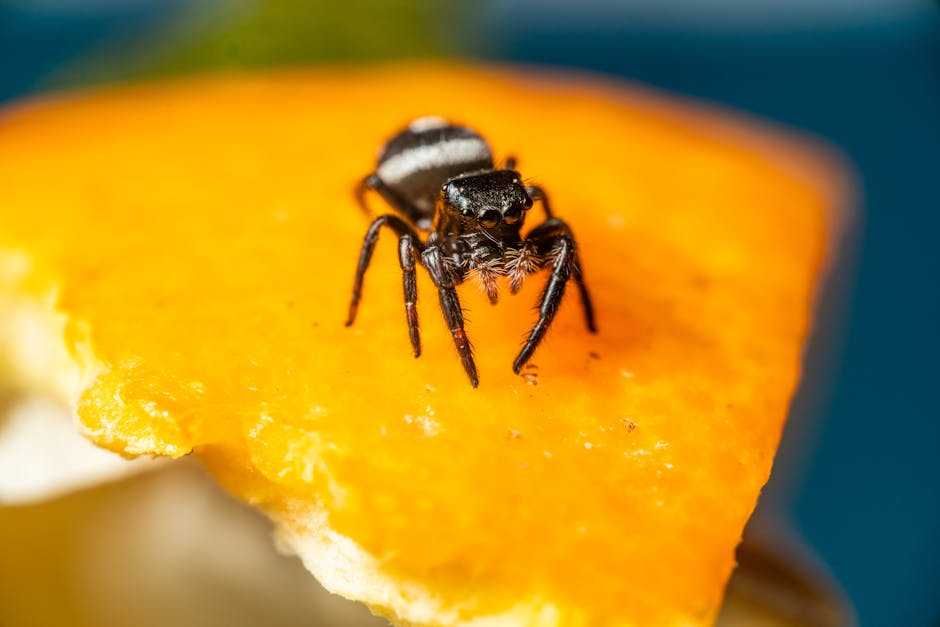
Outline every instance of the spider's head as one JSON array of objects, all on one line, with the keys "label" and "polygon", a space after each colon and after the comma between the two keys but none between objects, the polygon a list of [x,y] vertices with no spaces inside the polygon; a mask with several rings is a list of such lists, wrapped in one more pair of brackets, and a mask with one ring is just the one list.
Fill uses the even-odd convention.
[{"label": "spider's head", "polygon": [[467,226],[477,225],[488,230],[507,225],[513,230],[518,231],[524,221],[526,211],[532,206],[533,202],[529,196],[518,172],[511,170],[492,170],[479,173],[472,173],[450,179],[442,188],[442,198],[445,209],[456,216]]}]

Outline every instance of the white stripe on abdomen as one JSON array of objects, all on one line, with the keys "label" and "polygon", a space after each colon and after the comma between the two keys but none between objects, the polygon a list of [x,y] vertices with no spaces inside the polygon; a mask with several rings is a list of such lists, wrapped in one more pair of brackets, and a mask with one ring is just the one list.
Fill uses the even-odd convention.
[{"label": "white stripe on abdomen", "polygon": [[450,139],[441,143],[410,148],[388,158],[378,166],[376,173],[387,184],[394,185],[414,173],[431,169],[440,166],[452,166],[464,163],[470,164],[492,158],[487,144],[480,138]]}]

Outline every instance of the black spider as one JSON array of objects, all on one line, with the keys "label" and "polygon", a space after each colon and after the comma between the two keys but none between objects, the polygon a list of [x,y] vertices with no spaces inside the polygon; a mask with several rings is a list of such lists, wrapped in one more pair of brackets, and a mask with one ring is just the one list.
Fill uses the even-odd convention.
[{"label": "black spider", "polygon": [[[489,144],[473,130],[436,117],[419,118],[389,140],[379,151],[377,169],[361,181],[355,197],[366,212],[365,192],[375,189],[398,214],[386,214],[374,219],[366,233],[359,258],[346,325],[353,325],[358,309],[364,276],[383,226],[393,230],[399,237],[399,259],[403,274],[405,309],[410,338],[416,358],[421,351],[417,311],[416,264],[424,266],[438,290],[441,308],[467,375],[475,388],[479,382],[456,289],[473,271],[477,274],[492,304],[498,302],[497,278],[507,276],[512,294],[518,291],[527,275],[550,265],[552,272],[540,299],[539,318],[512,366],[517,375],[538,346],[554,318],[569,279],[573,277],[578,288],[588,330],[596,332],[593,309],[578,260],[577,248],[569,225],[553,215],[543,189],[523,183],[511,157],[503,169],[495,168]],[[547,218],[522,238],[520,231],[534,200],[540,200]],[[428,234],[423,241],[419,233]]]}]

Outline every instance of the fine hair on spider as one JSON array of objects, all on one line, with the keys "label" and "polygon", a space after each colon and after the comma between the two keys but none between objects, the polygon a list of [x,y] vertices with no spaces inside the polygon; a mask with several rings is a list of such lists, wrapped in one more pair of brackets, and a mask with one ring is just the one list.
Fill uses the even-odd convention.
[{"label": "fine hair on spider", "polygon": [[[539,301],[538,316],[511,368],[518,375],[545,336],[561,303],[568,281],[573,279],[578,290],[588,331],[596,332],[593,307],[578,258],[576,242],[570,227],[553,213],[543,188],[525,183],[516,169],[516,160],[510,157],[503,168],[495,167],[490,146],[478,132],[438,117],[417,118],[387,141],[379,152],[376,169],[360,181],[354,196],[367,215],[366,193],[376,191],[394,211],[374,218],[365,234],[356,271],[346,325],[353,325],[358,311],[364,278],[383,227],[394,232],[399,238],[398,257],[402,272],[406,322],[415,357],[421,354],[417,307],[416,269],[419,264],[427,271],[438,292],[441,310],[471,385],[477,388],[479,380],[456,287],[474,274],[493,305],[498,301],[498,277],[507,277],[511,293],[517,293],[528,275],[543,269],[551,271]],[[521,232],[527,214],[536,201],[540,202],[546,218],[523,237]]]}]

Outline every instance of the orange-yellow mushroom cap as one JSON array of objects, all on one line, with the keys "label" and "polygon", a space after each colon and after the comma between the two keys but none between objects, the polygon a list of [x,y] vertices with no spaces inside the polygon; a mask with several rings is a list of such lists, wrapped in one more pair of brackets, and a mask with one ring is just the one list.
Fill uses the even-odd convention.
[{"label": "orange-yellow mushroom cap", "polygon": [[[816,149],[782,135],[633,89],[567,76],[437,65],[402,65],[365,69],[318,69],[122,88],[22,104],[0,117],[0,283],[7,306],[26,303],[49,312],[48,330],[68,353],[68,364],[44,375],[75,403],[82,431],[98,444],[129,455],[198,455],[229,490],[269,513],[285,540],[326,585],[404,624],[462,624],[478,619],[538,625],[705,625],[713,621],[734,562],[734,550],[769,470],[794,388],[839,191],[838,169]],[[375,151],[402,123],[424,114],[442,115],[474,127],[491,141],[499,159],[516,154],[522,174],[546,188],[556,213],[572,225],[596,308],[599,334],[587,334],[573,287],[525,378],[510,370],[547,275],[531,275],[520,293],[492,306],[470,281],[460,288],[482,383],[475,391],[465,378],[429,280],[419,269],[418,300],[424,354],[414,360],[407,334],[395,237],[384,234],[375,254],[355,326],[344,326],[356,258],[368,220],[353,202],[352,187],[374,166]]]}]

